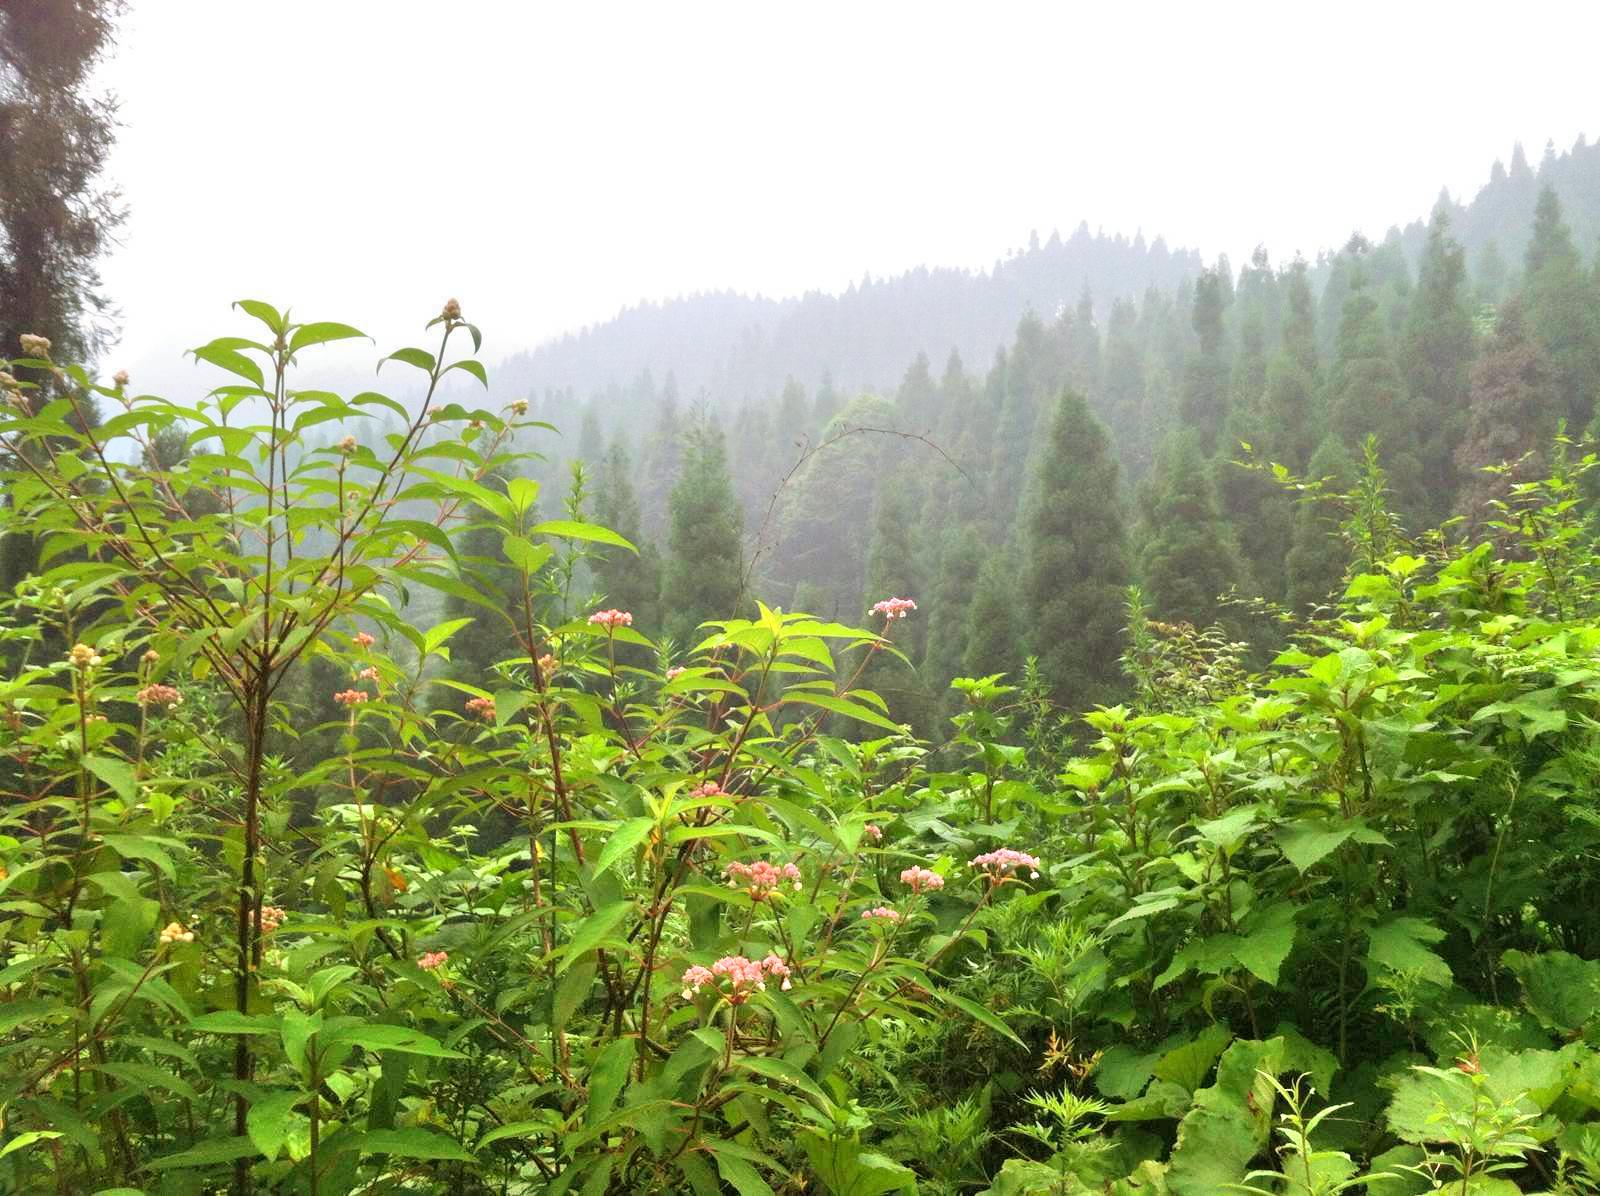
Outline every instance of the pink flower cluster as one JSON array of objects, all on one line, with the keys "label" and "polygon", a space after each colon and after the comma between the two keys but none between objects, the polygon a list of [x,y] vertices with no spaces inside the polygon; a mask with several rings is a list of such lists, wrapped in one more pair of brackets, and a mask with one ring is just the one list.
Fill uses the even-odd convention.
[{"label": "pink flower cluster", "polygon": [[746,1003],[755,992],[765,990],[768,977],[778,977],[781,981],[781,989],[787,992],[792,986],[790,967],[773,953],[758,962],[739,955],[722,957],[709,968],[697,964],[688,968],[682,978],[684,1000],[691,999],[709,985],[720,990],[722,981],[728,981],[727,997],[731,1005]]},{"label": "pink flower cluster", "polygon": [[686,671],[684,666],[674,666],[667,669],[665,673],[665,679],[669,682],[675,679]]},{"label": "pink flower cluster", "polygon": [[588,622],[593,625],[602,626],[612,630],[620,626],[631,626],[633,618],[630,612],[612,609],[595,612],[589,616]]},{"label": "pink flower cluster", "polygon": [[364,650],[370,648],[375,642],[375,637],[366,631],[357,633],[354,637],[354,643],[360,648]]},{"label": "pink flower cluster", "polygon": [[271,933],[280,927],[287,917],[286,911],[280,907],[267,905],[262,907],[260,915],[262,933]]},{"label": "pink flower cluster", "polygon": [[917,610],[917,604],[913,599],[895,597],[880,601],[871,607],[871,613],[883,615],[887,621],[891,622],[897,619],[903,618],[911,612]]},{"label": "pink flower cluster", "polygon": [[881,842],[883,836],[883,832],[881,828],[875,824],[869,823],[864,826],[865,834],[875,842]]},{"label": "pink flower cluster", "polygon": [[708,797],[724,795],[724,791],[716,780],[709,780],[690,791],[689,797]]},{"label": "pink flower cluster", "polygon": [[333,700],[341,705],[354,706],[370,701],[371,695],[363,691],[352,688],[333,694]]},{"label": "pink flower cluster", "polygon": [[901,882],[906,885],[915,893],[930,892],[942,889],[945,883],[944,877],[928,869],[920,867],[912,867],[902,871],[900,878]]},{"label": "pink flower cluster", "polygon": [[902,922],[903,915],[890,907],[880,906],[863,911],[860,917],[864,920],[881,920],[894,923]]},{"label": "pink flower cluster", "polygon": [[794,863],[787,863],[779,867],[766,861],[747,863],[735,861],[727,865],[725,871],[733,887],[744,886],[753,900],[758,902],[764,900],[785,881],[791,881],[796,892],[803,889],[800,870]]},{"label": "pink flower cluster", "polygon": [[448,953],[444,951],[427,952],[420,956],[417,961],[418,967],[424,971],[434,971],[448,961]]},{"label": "pink flower cluster", "polygon": [[465,711],[473,717],[486,721],[493,721],[496,717],[496,706],[493,698],[475,697],[465,703]]},{"label": "pink flower cluster", "polygon": [[182,699],[178,689],[164,684],[154,683],[141,688],[135,696],[139,704],[167,707],[180,704]]},{"label": "pink flower cluster", "polygon": [[380,680],[379,672],[376,666],[368,666],[355,674],[355,679],[378,683]]},{"label": "pink flower cluster", "polygon": [[1008,848],[1004,848],[974,857],[970,862],[971,866],[986,871],[995,879],[1003,877],[1007,872],[1027,870],[1032,878],[1038,878],[1040,862],[1035,856]]}]

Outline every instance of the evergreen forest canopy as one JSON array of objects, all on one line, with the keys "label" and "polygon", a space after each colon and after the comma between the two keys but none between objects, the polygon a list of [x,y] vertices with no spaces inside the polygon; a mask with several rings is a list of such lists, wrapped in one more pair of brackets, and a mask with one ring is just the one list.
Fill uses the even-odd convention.
[{"label": "evergreen forest canopy", "polygon": [[1308,263],[1229,265],[1079,230],[976,275],[938,271],[782,304],[723,296],[663,305],[488,371],[481,331],[452,299],[357,392],[328,390],[317,355],[362,331],[242,299],[225,333],[191,351],[213,389],[185,402],[94,367],[105,310],[94,263],[120,213],[98,174],[114,108],[88,89],[118,4],[0,5],[0,974],[0,1194],[670,1196],[1575,1195],[1600,1191],[1600,461],[1590,449],[1600,383],[1600,157],[1582,143],[1532,169],[1519,153],[1470,204]]},{"label": "evergreen forest canopy", "polygon": [[[534,474],[550,488],[564,488],[572,458],[585,460],[601,511],[648,550],[604,573],[604,588],[647,612],[685,599],[668,577],[694,568],[714,508],[727,592],[853,620],[884,594],[915,594],[926,619],[909,651],[915,669],[891,681],[897,716],[936,736],[952,677],[1019,668],[1037,656],[1054,697],[1072,710],[1122,691],[1111,638],[1091,662],[1064,659],[1058,631],[1082,625],[1108,637],[1121,618],[1120,586],[1139,581],[1157,618],[1221,627],[1267,651],[1279,645],[1272,610],[1307,612],[1338,586],[1342,566],[1325,552],[1328,519],[1272,480],[1267,464],[1348,487],[1373,437],[1403,526],[1419,532],[1458,516],[1468,528],[1492,515],[1486,504],[1517,476],[1482,473],[1503,460],[1535,476],[1558,428],[1579,439],[1591,428],[1600,361],[1600,148],[1582,141],[1531,166],[1520,148],[1467,205],[1442,196],[1429,220],[1304,261],[1275,265],[1260,251],[1240,269],[1154,244],[1077,232],[1013,255],[985,274],[927,270],[782,304],[717,295],[628,310],[613,322],[505,362],[496,393],[522,396],[564,435],[534,441],[545,458]],[[1054,614],[1035,619],[1025,609],[1049,594]],[[675,512],[695,503],[698,538]],[[705,454],[726,467],[706,473]]]}]

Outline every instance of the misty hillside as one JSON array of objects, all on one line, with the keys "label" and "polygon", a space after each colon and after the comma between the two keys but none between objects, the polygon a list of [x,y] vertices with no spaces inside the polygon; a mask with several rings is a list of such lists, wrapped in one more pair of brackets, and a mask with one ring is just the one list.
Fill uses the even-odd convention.
[{"label": "misty hillside", "polygon": [[[953,349],[968,363],[986,362],[1009,339],[1028,310],[1048,317],[1088,292],[1102,322],[1118,299],[1139,299],[1151,288],[1168,292],[1199,274],[1203,257],[1191,248],[1170,249],[1164,240],[1091,232],[1085,222],[1065,239],[1056,234],[1009,255],[986,271],[927,266],[885,280],[867,277],[838,296],[819,292],[782,300],[720,292],[639,304],[604,322],[507,358],[494,372],[497,392],[535,396],[568,389],[580,401],[609,390],[614,401],[647,370],[659,381],[672,374],[679,393],[691,399],[704,394],[713,407],[729,409],[748,399],[774,398],[790,378],[811,389],[825,381],[844,394],[892,388],[919,352],[939,362]],[[1567,152],[1547,146],[1537,167],[1531,166],[1521,145],[1514,148],[1509,167],[1496,161],[1485,185],[1468,203],[1440,195],[1473,272],[1496,290],[1507,286],[1524,253],[1540,187],[1554,188],[1578,245],[1586,250],[1600,237],[1600,147],[1581,139]],[[1390,230],[1411,265],[1418,261],[1427,236],[1425,216]],[[1311,273],[1312,286],[1320,290],[1331,254]]]},{"label": "misty hillside", "polygon": [[629,308],[610,321],[510,358],[496,370],[496,385],[507,393],[537,394],[570,388],[580,397],[633,382],[643,371],[674,376],[681,391],[693,397],[703,389],[720,406],[778,392],[790,376],[811,387],[828,375],[836,387],[852,392],[892,385],[919,351],[941,358],[954,348],[969,360],[985,360],[1008,339],[1025,310],[1050,314],[1088,290],[1099,306],[1152,288],[1169,289],[1196,274],[1202,262],[1194,250],[1170,250],[1164,241],[1092,233],[1082,224],[1069,238],[1054,235],[996,263],[990,271],[923,267],[889,279],[865,278],[838,296],[814,292],[784,301],[715,292]]}]

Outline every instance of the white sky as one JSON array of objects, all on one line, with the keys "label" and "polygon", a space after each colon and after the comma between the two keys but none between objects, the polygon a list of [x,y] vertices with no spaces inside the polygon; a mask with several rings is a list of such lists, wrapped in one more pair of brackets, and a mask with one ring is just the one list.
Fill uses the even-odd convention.
[{"label": "white sky", "polygon": [[124,339],[103,364],[133,368],[144,385],[196,375],[175,360],[180,349],[239,328],[228,301],[251,296],[369,329],[386,348],[406,342],[451,294],[484,329],[486,362],[613,313],[624,304],[716,287],[785,295],[924,264],[986,267],[1037,229],[1137,231],[1240,260],[1260,241],[1279,259],[1425,213],[1441,185],[1471,195],[1519,138],[1536,165],[1547,137],[1566,149],[1581,130],[1600,135],[1593,66],[1600,7],[1593,3],[1238,3],[830,3],[494,3],[482,0],[133,0],[106,80],[121,96],[124,127],[109,172],[132,209],[105,280],[123,312]]}]

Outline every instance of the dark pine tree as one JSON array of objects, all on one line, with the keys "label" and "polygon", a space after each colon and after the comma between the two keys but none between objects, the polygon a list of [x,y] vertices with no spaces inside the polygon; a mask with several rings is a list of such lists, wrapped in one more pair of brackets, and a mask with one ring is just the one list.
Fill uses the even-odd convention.
[{"label": "dark pine tree", "polygon": [[1142,586],[1156,616],[1171,621],[1186,621],[1202,628],[1220,620],[1219,597],[1241,585],[1246,574],[1231,530],[1220,514],[1210,472],[1195,433],[1186,429],[1171,436],[1159,454],[1141,502],[1143,518]]},{"label": "dark pine tree", "polygon": [[1119,682],[1124,598],[1129,576],[1126,538],[1117,493],[1118,469],[1105,432],[1080,394],[1066,389],[1059,398],[1037,461],[1025,507],[1023,601],[1028,617],[1027,648],[1039,658],[1041,673],[1058,702],[1078,711],[1111,699]]},{"label": "dark pine tree", "polygon": [[736,617],[741,596],[743,563],[741,514],[730,478],[723,434],[715,424],[703,419],[689,427],[684,436],[681,472],[669,498],[669,533],[667,557],[662,577],[662,627],[684,648],[698,641],[696,630],[705,620]]},{"label": "dark pine tree", "polygon": [[[1514,297],[1503,304],[1486,350],[1472,368],[1470,379],[1470,408],[1466,434],[1455,455],[1461,478],[1457,509],[1472,520],[1492,517],[1483,505],[1491,498],[1504,497],[1513,481],[1542,476],[1543,454],[1549,447],[1565,408],[1557,378],[1545,351],[1528,326],[1520,300]],[[1485,474],[1484,467],[1520,462],[1520,469],[1510,474]]]},{"label": "dark pine tree", "polygon": [[1594,412],[1596,390],[1600,385],[1600,298],[1593,277],[1583,268],[1553,189],[1546,187],[1539,196],[1525,262],[1525,305],[1531,328],[1546,350],[1563,405],[1563,412],[1574,427],[1585,427]]},{"label": "dark pine tree", "polygon": [[644,540],[641,508],[631,478],[631,464],[626,447],[620,438],[615,438],[595,474],[595,521],[617,532],[636,546],[637,554],[613,547],[599,550],[592,563],[595,582],[607,606],[632,612],[635,625],[650,635],[659,625],[660,560],[655,546]]},{"label": "dark pine tree", "polygon": [[1468,376],[1474,350],[1474,327],[1466,296],[1465,253],[1449,233],[1448,211],[1441,207],[1434,215],[1401,342],[1401,359],[1409,396],[1410,418],[1416,427],[1415,452],[1422,465],[1424,490],[1429,500],[1419,514],[1424,525],[1431,525],[1449,515],[1449,500],[1457,488],[1453,454],[1466,425]]},{"label": "dark pine tree", "polygon": [[1192,321],[1199,342],[1185,366],[1181,411],[1182,424],[1195,432],[1201,449],[1208,456],[1216,449],[1227,416],[1229,371],[1224,352],[1224,319],[1231,283],[1220,265],[1204,272],[1196,284]]}]

